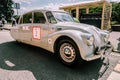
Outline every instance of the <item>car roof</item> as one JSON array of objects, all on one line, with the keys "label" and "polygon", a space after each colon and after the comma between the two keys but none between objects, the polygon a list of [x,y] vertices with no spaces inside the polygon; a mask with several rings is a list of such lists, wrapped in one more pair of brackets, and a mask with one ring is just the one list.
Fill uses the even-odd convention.
[{"label": "car roof", "polygon": [[30,11],[29,11],[23,14],[23,15],[29,13],[30,12],[41,11],[45,12],[49,11],[54,12],[63,12],[68,13],[66,11],[62,10],[54,10],[50,9],[52,10],[48,9],[38,9]]}]

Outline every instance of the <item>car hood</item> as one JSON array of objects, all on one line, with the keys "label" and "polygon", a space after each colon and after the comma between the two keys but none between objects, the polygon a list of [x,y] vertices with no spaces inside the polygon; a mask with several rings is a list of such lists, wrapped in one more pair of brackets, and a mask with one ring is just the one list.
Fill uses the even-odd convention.
[{"label": "car hood", "polygon": [[94,30],[97,31],[97,28],[91,25],[81,23],[69,22],[60,22],[56,24],[57,28],[61,28],[61,30],[67,30],[71,29],[74,30],[78,30],[85,33],[92,33],[90,32]]},{"label": "car hood", "polygon": [[91,25],[81,23],[67,22],[61,22],[56,24],[57,28],[61,28],[61,30],[77,30],[84,33],[92,34],[94,36],[95,40],[96,47],[97,46],[98,46],[105,43],[103,41],[101,38],[100,29],[97,28]]}]

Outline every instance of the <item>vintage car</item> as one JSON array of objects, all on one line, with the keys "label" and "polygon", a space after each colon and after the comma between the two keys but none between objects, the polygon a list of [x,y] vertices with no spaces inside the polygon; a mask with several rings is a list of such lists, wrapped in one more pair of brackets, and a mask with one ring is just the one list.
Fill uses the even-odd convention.
[{"label": "vintage car", "polygon": [[109,32],[104,30],[101,30],[91,25],[84,24],[80,23],[76,23],[69,13],[61,10],[44,10],[40,9],[42,10],[36,10],[28,12],[22,15],[19,20],[18,24],[11,29],[11,35],[16,41],[40,47],[49,51],[56,54],[61,62],[69,66],[74,65],[77,63],[79,63],[82,61],[89,61],[97,59],[103,57],[107,52],[107,54],[111,53],[112,47],[109,41],[108,40],[109,36]]}]

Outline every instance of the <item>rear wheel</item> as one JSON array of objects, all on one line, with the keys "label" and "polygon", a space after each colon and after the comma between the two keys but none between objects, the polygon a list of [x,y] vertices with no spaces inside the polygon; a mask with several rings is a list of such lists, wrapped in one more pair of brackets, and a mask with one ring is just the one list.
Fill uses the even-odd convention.
[{"label": "rear wheel", "polygon": [[80,53],[78,48],[74,41],[67,39],[66,40],[62,40],[59,42],[57,52],[58,50],[58,55],[59,59],[63,62],[61,63],[64,63],[65,65],[72,66],[76,64],[81,61]]}]

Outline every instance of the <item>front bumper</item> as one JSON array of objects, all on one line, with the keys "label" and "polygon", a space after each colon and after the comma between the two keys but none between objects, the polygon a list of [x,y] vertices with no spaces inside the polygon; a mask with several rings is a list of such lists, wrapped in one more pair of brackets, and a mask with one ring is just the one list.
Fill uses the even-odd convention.
[{"label": "front bumper", "polygon": [[95,50],[95,54],[86,58],[87,61],[89,61],[100,58],[103,59],[104,58],[112,52],[113,48],[110,42],[107,42],[107,43],[100,47]]},{"label": "front bumper", "polygon": [[110,54],[112,52],[113,48],[110,42],[107,42],[106,44],[99,48],[98,47],[98,51],[96,53],[99,55],[101,55],[101,57],[105,57],[105,56]]}]

